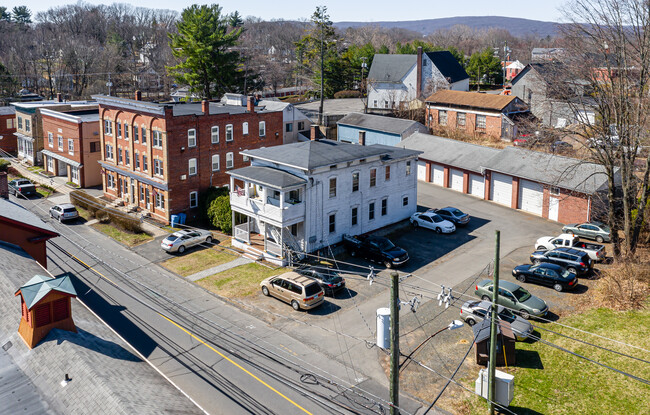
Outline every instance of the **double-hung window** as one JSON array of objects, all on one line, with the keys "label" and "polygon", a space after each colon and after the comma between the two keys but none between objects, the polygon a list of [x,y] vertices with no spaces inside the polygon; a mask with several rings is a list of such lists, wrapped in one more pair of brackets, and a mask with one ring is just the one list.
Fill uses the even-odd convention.
[{"label": "double-hung window", "polygon": [[125,150],[125,165],[130,165],[130,154],[129,150]]},{"label": "double-hung window", "polygon": [[374,220],[375,214],[375,202],[371,202],[369,203],[368,214],[368,219],[370,220]]},{"label": "double-hung window", "polygon": [[229,169],[234,167],[234,163],[233,152],[230,152],[226,153],[226,168],[228,168]]},{"label": "double-hung window", "polygon": [[104,122],[104,134],[110,136],[112,136],[112,121],[109,119],[105,119]]},{"label": "double-hung window", "polygon": [[134,142],[139,142],[139,128],[136,123],[135,125],[134,123],[133,128],[134,138]]},{"label": "double-hung window", "polygon": [[57,139],[58,149],[59,151],[63,151],[63,137],[61,135],[57,135]]},{"label": "double-hung window", "polygon": [[52,148],[53,148],[53,133],[49,132],[48,133],[48,146]]},{"label": "double-hung window", "polygon": [[248,135],[249,131],[248,130],[248,122],[244,122],[242,125],[242,134],[244,135]]},{"label": "double-hung window", "polygon": [[329,233],[335,233],[336,229],[336,214],[330,214],[329,217]]},{"label": "double-hung window", "polygon": [[143,154],[142,157],[142,170],[144,171],[148,171],[148,163],[147,156]]},{"label": "double-hung window", "polygon": [[124,137],[127,141],[129,138],[129,126],[125,121],[124,126]]},{"label": "double-hung window", "polygon": [[162,132],[157,130],[153,130],[151,131],[152,135],[152,143],[153,147],[162,148]]},{"label": "double-hung window", "polygon": [[190,158],[188,164],[188,172],[190,176],[196,175],[197,173],[197,159],[195,158]]},{"label": "double-hung window", "polygon": [[381,216],[386,216],[387,214],[387,198],[385,198],[381,200]]},{"label": "double-hung window", "polygon": [[120,120],[116,121],[116,127],[117,137],[120,138],[122,137],[122,125]]},{"label": "double-hung window", "polygon": [[196,145],[196,129],[189,129],[187,134],[188,136],[188,147],[195,147]]},{"label": "double-hung window", "polygon": [[74,140],[72,139],[68,139],[68,154],[70,155],[74,155]]},{"label": "double-hung window", "polygon": [[226,141],[233,141],[233,126],[232,124],[228,124],[227,126],[226,124]]},{"label": "double-hung window", "polygon": [[[136,151],[134,155],[135,164],[135,168],[139,170],[140,168],[140,160],[138,152]],[[135,129],[134,131],[136,131]]]},{"label": "double-hung window", "polygon": [[145,126],[143,125],[141,128],[141,132],[142,144],[146,144],[147,140],[147,131]]},{"label": "double-hung window", "polygon": [[334,177],[329,179],[329,198],[333,198],[336,197],[337,189],[337,179]]},{"label": "double-hung window", "polygon": [[123,162],[123,158],[122,149],[118,147],[117,154],[118,152],[118,164],[122,164]]},{"label": "double-hung window", "polygon": [[212,126],[211,129],[211,143],[214,144],[219,143],[219,126]]},{"label": "double-hung window", "polygon": [[219,171],[220,169],[220,156],[217,154],[213,155],[212,156],[212,171]]},{"label": "double-hung window", "polygon": [[359,172],[354,172],[352,175],[352,192],[360,191],[359,190]]},{"label": "double-hung window", "polygon": [[159,159],[154,159],[154,174],[159,176],[163,176],[163,161]]},{"label": "double-hung window", "polygon": [[376,185],[376,183],[377,169],[374,168],[370,170],[370,181],[369,186],[371,187],[375,187]]},{"label": "double-hung window", "polygon": [[108,159],[112,160],[113,158],[113,146],[109,144],[106,144],[105,147],[105,155],[106,159]]},{"label": "double-hung window", "polygon": [[198,192],[194,191],[191,191],[189,197],[190,195],[190,208],[194,208],[198,206]]},{"label": "double-hung window", "polygon": [[265,121],[260,121],[259,124],[259,136],[261,137],[265,137],[266,134]]}]

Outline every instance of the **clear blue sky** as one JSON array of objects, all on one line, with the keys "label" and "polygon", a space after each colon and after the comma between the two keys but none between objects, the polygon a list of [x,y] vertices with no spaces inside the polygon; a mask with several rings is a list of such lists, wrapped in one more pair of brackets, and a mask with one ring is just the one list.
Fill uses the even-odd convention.
[{"label": "clear blue sky", "polygon": [[[536,1],[526,0],[514,2],[481,0],[462,0],[458,1],[440,0],[403,0],[399,1],[379,0],[331,0],[323,1],[301,0],[224,0],[217,2],[227,14],[236,10],[242,15],[260,17],[265,20],[276,19],[292,20],[309,18],[317,5],[326,5],[332,21],[361,21],[365,22],[382,21],[414,20],[461,16],[499,16],[516,17],[547,21],[560,21],[561,14],[557,9],[567,0],[554,0]],[[3,0],[1,4],[10,9],[18,5],[27,5],[34,13],[58,6],[75,3],[74,1],[31,0]],[[195,2],[188,0],[138,0],[136,1],[119,1],[143,7],[171,9],[179,11]],[[115,1],[91,0],[93,4],[97,3],[110,4]]]}]

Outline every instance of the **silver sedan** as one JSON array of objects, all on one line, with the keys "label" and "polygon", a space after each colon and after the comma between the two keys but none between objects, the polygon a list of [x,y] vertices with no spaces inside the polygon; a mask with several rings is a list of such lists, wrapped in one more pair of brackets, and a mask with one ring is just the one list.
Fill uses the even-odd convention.
[{"label": "silver sedan", "polygon": [[175,252],[182,253],[188,248],[206,242],[211,244],[213,237],[210,231],[198,229],[194,229],[192,230],[183,230],[175,232],[164,239],[161,244],[161,248],[169,253]]}]

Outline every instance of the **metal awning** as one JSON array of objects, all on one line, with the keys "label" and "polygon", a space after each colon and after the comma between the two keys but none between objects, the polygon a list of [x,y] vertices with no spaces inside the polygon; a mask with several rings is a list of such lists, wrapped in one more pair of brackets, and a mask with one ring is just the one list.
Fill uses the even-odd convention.
[{"label": "metal awning", "polygon": [[140,182],[148,184],[158,189],[165,191],[169,190],[167,182],[163,182],[150,177],[140,176],[142,175],[129,171],[123,170],[110,164],[103,162],[99,161],[98,163],[106,170],[134,179]]},{"label": "metal awning", "polygon": [[306,180],[295,175],[279,169],[261,166],[248,166],[242,168],[236,169],[228,172],[228,174],[236,178],[267,186],[271,188],[280,189],[285,189],[298,187],[306,184]]},{"label": "metal awning", "polygon": [[42,150],[41,153],[46,156],[51,157],[58,160],[70,165],[76,168],[80,168],[84,166],[82,164],[78,162],[65,157],[57,153],[47,150]]}]

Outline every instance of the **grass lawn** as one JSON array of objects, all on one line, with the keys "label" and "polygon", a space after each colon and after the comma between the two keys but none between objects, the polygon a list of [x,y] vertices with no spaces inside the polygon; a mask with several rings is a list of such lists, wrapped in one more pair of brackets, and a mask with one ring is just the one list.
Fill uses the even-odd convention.
[{"label": "grass lawn", "polygon": [[[650,387],[637,381],[542,343],[517,342],[517,367],[504,370],[515,375],[515,397],[510,407],[516,414],[631,414],[650,413]],[[646,301],[646,309],[640,311],[618,312],[605,309],[595,309],[563,319],[561,323],[650,350],[650,301]],[[645,363],[586,345],[537,328],[536,335],[545,340],[607,365],[644,379],[650,379],[650,364]],[[650,360],[643,351],[552,324],[545,324],[544,327],[563,334],[646,360]],[[484,414],[488,405],[476,397],[469,397],[469,406],[471,414]],[[463,379],[462,383],[473,389],[475,374],[472,379]]]},{"label": "grass lawn", "polygon": [[89,221],[95,219],[93,215],[91,214],[89,210],[82,208],[78,206],[75,206],[79,214],[79,216],[83,218],[84,220]]},{"label": "grass lawn", "polygon": [[161,264],[172,272],[185,277],[206,269],[229,262],[239,257],[227,251],[218,249],[209,248],[207,249],[200,249],[188,252],[181,256],[178,256],[165,261]]},{"label": "grass lawn", "polygon": [[125,231],[118,228],[110,224],[97,223],[90,226],[96,229],[119,242],[131,247],[152,240],[153,238],[152,236],[146,233],[134,233]]},{"label": "grass lawn", "polygon": [[288,270],[283,268],[271,269],[257,263],[250,263],[244,265],[238,266],[197,281],[197,284],[215,293],[224,297],[231,297],[242,298],[257,294],[260,290],[260,282],[267,277],[284,273]]},{"label": "grass lawn", "polygon": [[53,192],[50,190],[41,186],[36,186],[36,192],[40,195],[45,198],[52,194]]}]

